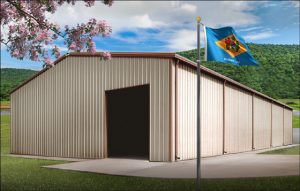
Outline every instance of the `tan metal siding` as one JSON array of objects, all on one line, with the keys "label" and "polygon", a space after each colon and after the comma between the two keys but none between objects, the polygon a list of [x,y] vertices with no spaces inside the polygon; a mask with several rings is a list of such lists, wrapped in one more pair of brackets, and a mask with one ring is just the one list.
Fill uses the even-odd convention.
[{"label": "tan metal siding", "polygon": [[224,148],[225,152],[230,153],[234,153],[246,151],[250,151],[252,148],[252,95],[245,91],[231,85],[226,85],[225,88],[225,143]]},{"label": "tan metal siding", "polygon": [[175,161],[176,149],[175,150],[176,146],[175,138],[176,134],[175,135],[176,127],[176,64],[174,60],[170,60],[170,101],[170,142],[170,161]]},{"label": "tan metal siding", "polygon": [[169,155],[169,59],[143,58],[114,58],[109,61],[102,61],[97,57],[68,57],[51,69],[31,81],[11,95],[12,109],[12,152],[20,154],[67,157],[86,158],[103,158],[106,156],[105,99],[105,91],[115,89],[146,84],[150,84],[150,161],[169,161]]},{"label": "tan metal siding", "polygon": [[178,105],[178,114],[177,118],[178,122],[177,133],[178,143],[177,147],[178,151],[177,156],[180,160],[191,159],[196,157],[196,79],[197,81],[196,71],[190,68],[183,65],[179,65],[177,73],[178,81],[177,93],[178,93],[177,97]]},{"label": "tan metal siding", "polygon": [[268,101],[259,97],[254,96],[253,100],[254,105],[253,107],[254,111],[253,114],[254,114],[253,119],[254,127],[253,126],[254,133],[253,131],[254,139],[254,149],[258,149],[269,148],[271,145],[271,103]]},{"label": "tan metal siding", "polygon": [[[223,83],[220,81],[203,74],[201,77],[201,114],[202,112],[201,121],[202,128],[201,135],[201,155],[204,157],[218,155],[222,154],[223,124]],[[184,65],[179,65],[178,70],[178,114],[177,118],[178,122],[178,156],[182,160],[196,158],[196,87],[197,80],[196,71]]]},{"label": "tan metal siding", "polygon": [[282,146],[283,144],[283,113],[284,109],[276,104],[272,104],[272,146],[274,147],[278,146]]},{"label": "tan metal siding", "polygon": [[284,109],[284,145],[287,145],[292,144],[292,111],[287,109]]},{"label": "tan metal siding", "polygon": [[201,105],[202,103],[201,110],[201,122],[202,128],[201,132],[202,146],[202,151],[201,153],[203,157],[208,156],[223,155],[223,82],[213,78],[213,77],[206,75],[202,75],[201,82]]}]

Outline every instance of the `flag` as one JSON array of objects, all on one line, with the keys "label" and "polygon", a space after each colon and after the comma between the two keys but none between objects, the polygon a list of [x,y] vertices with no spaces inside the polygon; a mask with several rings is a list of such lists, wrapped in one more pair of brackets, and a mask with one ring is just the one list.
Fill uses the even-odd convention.
[{"label": "flag", "polygon": [[232,27],[226,27],[217,29],[213,29],[208,27],[204,27],[205,34],[206,38],[206,45],[205,60],[208,61],[214,61],[223,62],[239,66],[248,65],[253,65],[257,67],[258,63],[251,54],[249,49],[244,40],[244,39],[237,34]]}]

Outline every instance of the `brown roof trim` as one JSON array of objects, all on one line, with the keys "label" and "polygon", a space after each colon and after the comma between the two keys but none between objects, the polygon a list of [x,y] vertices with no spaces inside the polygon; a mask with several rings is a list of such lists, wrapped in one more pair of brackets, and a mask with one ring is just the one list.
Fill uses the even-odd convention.
[{"label": "brown roof trim", "polygon": [[[144,57],[167,58],[174,58],[176,54],[177,53],[163,52],[111,52],[112,57]],[[91,57],[100,57],[102,56],[102,52],[91,53],[87,52],[73,52],[68,54],[70,55],[68,56],[86,57],[84,56]]]},{"label": "brown roof trim", "polygon": [[[175,53],[163,52],[111,52],[112,57],[143,57],[154,58],[152,57],[159,58],[170,58],[174,59],[174,58],[181,61],[180,63],[185,64],[195,69],[197,68],[196,63],[186,58]],[[246,86],[227,77],[216,72],[205,67],[201,66],[201,70],[205,73],[215,77],[221,80],[241,88],[251,93],[259,96],[278,104],[279,105],[283,106],[288,109],[292,110],[292,108],[276,100],[257,91]],[[73,52],[64,55],[55,61],[54,64],[55,65],[60,62],[66,58],[70,56],[79,57],[101,57],[103,53],[101,52],[92,53],[84,52]],[[45,68],[29,79],[24,82],[9,93],[11,94],[19,89],[35,78],[48,70],[48,68]]]}]

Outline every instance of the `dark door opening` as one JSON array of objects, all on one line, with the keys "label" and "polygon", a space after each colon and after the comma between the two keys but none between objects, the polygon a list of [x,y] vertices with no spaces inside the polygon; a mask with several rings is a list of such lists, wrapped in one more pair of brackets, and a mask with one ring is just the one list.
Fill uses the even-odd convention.
[{"label": "dark door opening", "polygon": [[142,85],[144,86],[139,86],[108,91],[106,91],[107,107],[107,137],[108,157],[118,157],[141,158],[149,158],[149,121],[150,123],[149,114],[149,85]]}]

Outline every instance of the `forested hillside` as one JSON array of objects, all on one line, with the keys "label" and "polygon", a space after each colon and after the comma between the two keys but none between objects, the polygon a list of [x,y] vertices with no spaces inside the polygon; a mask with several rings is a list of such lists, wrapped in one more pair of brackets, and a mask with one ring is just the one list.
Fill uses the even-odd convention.
[{"label": "forested hillside", "polygon": [[[272,45],[248,44],[254,56],[260,63],[260,67],[248,66],[239,67],[228,64],[213,62],[202,62],[203,65],[213,70],[231,78],[239,82],[274,98],[300,98],[300,65],[299,56],[300,52],[299,45]],[[37,71],[21,69],[6,69],[1,69],[1,89],[0,96],[1,100],[9,100],[9,92],[25,80],[34,75]],[[191,51],[179,52],[179,54],[196,62],[196,50],[189,50]],[[202,50],[202,57],[204,54],[204,50]]]},{"label": "forested hillside", "polygon": [[24,69],[3,68],[2,68],[1,69],[1,79],[0,90],[1,88],[0,95],[1,101],[5,100],[9,100],[9,93],[16,87],[24,81],[34,75],[37,71]]},{"label": "forested hillside", "polygon": [[[300,52],[299,45],[286,45],[254,44],[250,43],[248,45],[254,57],[259,61],[260,65],[259,67],[251,66],[246,66],[238,67],[233,65],[214,62],[201,62],[204,66],[222,74],[239,82],[261,92],[274,98],[300,98],[300,65],[299,56]],[[197,54],[196,50],[191,50],[189,51],[179,52],[179,54],[192,60],[196,61]],[[202,58],[204,55],[204,50],[201,50]]]}]

